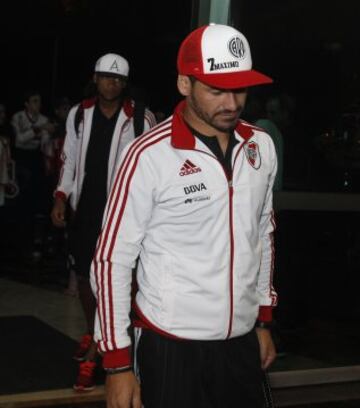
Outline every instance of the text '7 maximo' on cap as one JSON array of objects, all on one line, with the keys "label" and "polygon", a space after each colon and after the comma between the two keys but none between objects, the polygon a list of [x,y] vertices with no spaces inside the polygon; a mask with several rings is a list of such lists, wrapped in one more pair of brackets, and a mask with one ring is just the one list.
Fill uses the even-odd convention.
[{"label": "text '7 maximo' on cap", "polygon": [[252,69],[252,61],[249,44],[244,35],[232,27],[219,24],[210,24],[199,28],[190,33],[181,44],[178,55],[177,64],[179,74],[191,76],[210,86],[221,89],[234,89],[248,87],[256,85],[272,83],[274,81],[269,77]]}]

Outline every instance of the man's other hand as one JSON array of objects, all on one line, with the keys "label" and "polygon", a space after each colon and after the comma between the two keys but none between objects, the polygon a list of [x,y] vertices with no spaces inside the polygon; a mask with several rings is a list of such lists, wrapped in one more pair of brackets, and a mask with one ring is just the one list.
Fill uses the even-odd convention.
[{"label": "man's other hand", "polygon": [[263,328],[256,328],[256,332],[258,337],[260,348],[260,355],[262,367],[265,370],[272,364],[276,357],[276,351],[275,346],[273,342],[270,330]]},{"label": "man's other hand", "polygon": [[53,208],[51,212],[51,219],[55,227],[65,227],[65,218],[66,204],[64,200],[60,198],[56,198],[54,202]]},{"label": "man's other hand", "polygon": [[141,408],[142,406],[140,392],[140,387],[138,382],[133,372],[129,371],[122,373],[108,375],[106,379],[106,394],[107,408]]}]

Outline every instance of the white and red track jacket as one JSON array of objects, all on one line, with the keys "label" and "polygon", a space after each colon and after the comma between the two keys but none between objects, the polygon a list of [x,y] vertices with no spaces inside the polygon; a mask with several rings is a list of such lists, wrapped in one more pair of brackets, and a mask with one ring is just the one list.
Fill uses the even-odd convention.
[{"label": "white and red track jacket", "polygon": [[[79,126],[79,130],[75,129],[75,116],[79,105],[74,106],[69,113],[66,124],[66,135],[61,159],[63,163],[60,173],[58,185],[54,195],[62,198],[66,201],[70,196],[70,201],[71,207],[75,210],[79,200],[83,184],[86,155],[91,132],[93,115],[96,99],[90,99],[82,102],[83,110],[83,117]],[[127,100],[124,102],[115,127],[111,145],[108,163],[108,167],[107,190],[109,191],[119,162],[119,158],[125,146],[135,138],[134,125],[133,121],[134,105],[133,101]],[[146,108],[144,116],[144,132],[148,130],[156,124],[154,115]]]},{"label": "white and red track jacket", "polygon": [[95,330],[95,339],[104,355],[103,364],[105,368],[130,365],[129,349],[130,339],[128,335],[132,270],[139,254],[137,276],[138,290],[134,303],[135,309],[143,324],[163,335],[184,339],[207,340],[226,339],[245,334],[252,329],[257,318],[263,321],[271,321],[272,308],[276,303],[276,296],[272,284],[274,253],[272,233],[274,229],[272,202],[272,189],[277,167],[276,154],[272,140],[265,132],[240,120],[234,134],[239,142],[234,148],[232,157],[233,173],[232,180],[228,179],[223,167],[206,145],[193,136],[182,118],[183,101],[176,109],[175,114],[129,145],[123,153],[120,167],[105,210],[104,223],[91,269],[91,283],[98,302]]}]

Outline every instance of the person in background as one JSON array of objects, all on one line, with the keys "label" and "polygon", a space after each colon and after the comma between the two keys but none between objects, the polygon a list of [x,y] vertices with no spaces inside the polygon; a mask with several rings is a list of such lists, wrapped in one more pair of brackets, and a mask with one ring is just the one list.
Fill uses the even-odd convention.
[{"label": "person in background", "polygon": [[[16,187],[14,176],[13,172],[9,168],[15,166],[11,156],[11,129],[7,126],[7,122],[6,107],[4,103],[0,103],[0,207],[5,206],[5,199],[9,192],[10,188],[14,189]],[[15,193],[15,190],[12,192]]]},{"label": "person in background", "polygon": [[[50,200],[50,210],[53,203],[53,193],[57,185],[59,179],[62,166],[61,154],[62,154],[66,131],[66,120],[72,106],[69,97],[62,96],[55,99],[53,105],[53,114],[50,120],[53,125],[54,129],[51,135],[52,156],[48,158],[46,165],[47,173],[47,180],[48,196]],[[46,252],[48,256],[55,258],[58,268],[57,272],[62,276],[66,273],[66,278],[67,286],[64,293],[71,296],[76,296],[78,295],[76,274],[70,266],[68,255],[68,233],[67,228],[56,228],[51,223],[47,227],[47,233]]]},{"label": "person in background", "polygon": [[[277,172],[273,187],[274,192],[283,191],[283,172],[284,150],[284,143],[282,134],[279,128],[274,121],[268,118],[266,110],[266,103],[269,99],[266,95],[262,93],[263,87],[250,94],[247,100],[246,107],[244,111],[243,116],[247,121],[264,130],[273,140],[276,152],[278,165]],[[282,252],[277,250],[282,248],[280,244],[283,238],[281,232],[282,228],[279,228],[279,223],[282,219],[282,211],[274,213],[277,223],[277,227],[274,233],[275,251],[278,254],[275,259],[274,270],[277,281],[275,282],[278,292],[280,275],[284,275],[284,279],[286,279],[286,268],[281,268],[284,263]],[[271,331],[278,358],[286,355],[286,351],[281,331],[277,319],[278,314],[283,302],[275,310]],[[279,292],[280,297],[283,300],[282,294]]]},{"label": "person in background", "polygon": [[5,189],[9,182],[8,171],[8,166],[11,158],[8,140],[0,136],[0,207],[4,206],[5,204]]},{"label": "person in background", "polygon": [[17,166],[17,174],[20,190],[20,213],[24,218],[25,230],[31,234],[32,244],[32,256],[37,260],[41,255],[42,238],[39,232],[39,226],[45,216],[47,201],[45,175],[45,165],[47,158],[52,155],[51,148],[50,135],[53,131],[53,126],[49,121],[47,117],[41,113],[42,104],[42,100],[38,91],[34,90],[28,90],[24,96],[24,109],[14,114],[11,121],[15,136],[15,149],[14,154]]},{"label": "person in background", "polygon": [[142,128],[146,131],[155,124],[155,118],[148,109],[144,109],[139,117],[135,102],[127,97],[129,65],[126,59],[119,55],[110,53],[103,56],[96,62],[93,80],[96,86],[97,94],[95,98],[85,100],[71,109],[67,119],[65,140],[61,158],[63,162],[57,187],[54,194],[55,198],[51,216],[55,226],[64,227],[66,223],[66,210],[68,201],[70,205],[69,228],[69,246],[72,262],[72,267],[76,272],[79,294],[87,324],[87,333],[82,338],[74,358],[80,362],[78,376],[73,389],[80,391],[90,391],[95,387],[96,345],[93,340],[96,301],[91,289],[89,279],[90,266],[101,227],[104,208],[110,187],[114,182],[119,156],[126,145],[136,137],[135,129],[140,118]]},{"label": "person in background", "polygon": [[282,163],[283,183],[283,189],[288,190],[297,190],[304,191],[310,189],[311,182],[310,165],[310,153],[311,147],[304,135],[308,133],[304,128],[304,121],[299,116],[299,109],[297,109],[296,99],[291,95],[286,92],[280,92],[278,91],[266,100],[265,111],[266,109],[266,118],[273,122],[277,126],[283,137],[283,151],[284,151]]},{"label": "person in background", "polygon": [[[264,372],[274,360],[276,354],[271,335],[272,310],[278,299],[272,283],[274,255],[273,250],[274,221],[273,217],[272,192],[277,166],[276,152],[270,136],[262,130],[239,119],[250,87],[273,82],[270,78],[253,69],[249,45],[244,35],[230,26],[212,24],[195,29],[182,43],[178,55],[178,90],[184,99],[176,108],[173,115],[129,145],[123,152],[119,169],[105,211],[104,220],[91,269],[91,284],[97,300],[95,336],[106,372],[106,395],[108,408],[161,408],[240,407],[263,408],[265,404],[263,385]],[[132,270],[138,259],[136,296],[131,300]],[[131,302],[136,318],[133,344],[129,335]]]},{"label": "person in background", "polygon": [[62,165],[61,156],[62,151],[66,133],[66,120],[68,116],[70,110],[72,106],[70,101],[68,97],[60,97],[55,100],[53,107],[54,111],[54,117],[52,118],[52,122],[54,127],[53,131],[51,135],[52,153],[52,157],[50,159],[49,168],[49,172],[51,177],[53,181],[52,184],[53,184],[52,191],[54,190],[58,182]]},{"label": "person in background", "polygon": [[269,118],[266,108],[266,99],[258,92],[250,95],[247,101],[245,110],[243,116],[246,120],[264,130],[273,140],[277,156],[277,172],[273,188],[273,191],[279,191],[283,190],[283,172],[284,150],[284,143],[283,136],[278,126],[273,120]]},{"label": "person in background", "polygon": [[12,156],[13,155],[14,147],[14,136],[12,127],[10,123],[9,122],[8,118],[6,105],[4,103],[0,102],[0,137],[5,138],[8,144],[11,151]]}]

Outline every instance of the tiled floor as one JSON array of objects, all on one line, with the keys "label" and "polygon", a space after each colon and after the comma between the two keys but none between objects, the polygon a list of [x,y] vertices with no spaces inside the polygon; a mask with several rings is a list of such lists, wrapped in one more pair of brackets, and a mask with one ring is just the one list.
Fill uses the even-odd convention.
[{"label": "tiled floor", "polygon": [[66,295],[60,290],[56,291],[52,289],[41,288],[30,284],[21,283],[10,279],[0,278],[1,295],[0,298],[0,316],[9,316],[30,315],[36,317],[66,335],[76,340],[85,332],[85,325],[82,310],[78,298]]},{"label": "tiled floor", "polygon": [[[301,218],[296,227],[296,234],[301,236],[301,247],[298,241],[290,242],[293,237],[287,236],[287,257],[285,270],[292,282],[300,282],[307,288],[305,296],[298,297],[299,288],[285,285],[284,295],[287,289],[294,295],[295,301],[293,326],[280,331],[280,342],[286,353],[276,361],[272,369],[273,372],[344,366],[360,365],[359,343],[360,345],[359,301],[347,293],[355,293],[356,284],[359,280],[353,269],[344,267],[343,258],[346,254],[346,249],[331,241],[337,237],[334,231],[323,233],[318,241],[308,242],[306,226],[300,229],[306,221]],[[82,312],[78,298],[63,294],[67,281],[63,263],[53,256],[44,257],[39,263],[31,262],[21,237],[21,227],[14,220],[7,221],[0,226],[6,226],[8,235],[0,237],[0,316],[33,315],[76,341],[84,332],[85,326]],[[325,408],[360,407],[360,403],[351,402],[346,403],[334,403],[298,406],[297,408]],[[339,276],[339,270],[344,280],[331,281],[335,276]],[[330,281],[323,287],[323,276],[329,277]],[[104,405],[94,403],[88,407],[99,408]],[[338,220],[340,233],[343,220]],[[301,310],[300,321],[296,313]],[[318,232],[323,227],[317,226]],[[329,257],[325,256],[329,252]]]}]

